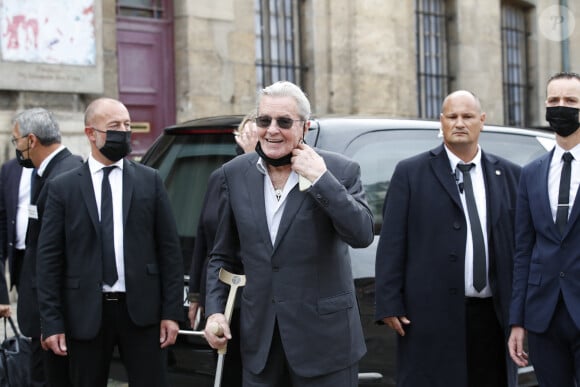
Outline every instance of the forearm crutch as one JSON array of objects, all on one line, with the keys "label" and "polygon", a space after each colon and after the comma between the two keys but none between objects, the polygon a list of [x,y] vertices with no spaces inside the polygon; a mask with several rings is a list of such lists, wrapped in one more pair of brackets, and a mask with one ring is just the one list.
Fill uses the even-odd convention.
[{"label": "forearm crutch", "polygon": [[[222,268],[221,267],[219,274],[219,280],[230,286],[228,297],[226,303],[224,315],[229,326],[230,325],[234,307],[237,291],[239,287],[243,287],[246,283],[246,279],[245,275],[233,274]],[[225,346],[217,350],[218,356],[214,383],[214,387],[220,387],[223,371],[224,358],[227,351],[227,341]],[[179,334],[198,336],[205,337],[203,331],[180,330]],[[220,326],[216,322],[208,328],[216,335],[220,336],[224,334]]]}]

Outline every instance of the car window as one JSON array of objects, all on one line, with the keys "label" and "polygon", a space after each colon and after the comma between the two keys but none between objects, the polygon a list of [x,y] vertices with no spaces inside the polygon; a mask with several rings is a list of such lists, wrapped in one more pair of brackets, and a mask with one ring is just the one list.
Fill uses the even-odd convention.
[{"label": "car window", "polygon": [[[396,164],[401,160],[431,149],[443,142],[437,130],[406,130],[387,130],[370,132],[359,136],[351,142],[345,151],[346,155],[357,161],[361,167],[361,179],[366,192],[368,202],[375,219],[375,234],[379,235],[382,224],[382,208],[387,189]],[[481,132],[480,141],[482,148],[487,152],[501,156],[520,165],[524,165],[546,152],[546,147],[534,136],[488,131]]]},{"label": "car window", "polygon": [[374,216],[375,224],[375,234],[379,234],[382,223],[382,207],[387,189],[396,164],[401,160],[433,148],[442,142],[438,135],[438,131],[432,130],[385,130],[368,133],[360,136],[350,143],[346,150],[346,155],[357,161],[361,167],[361,179],[366,192],[367,200]]},{"label": "car window", "polygon": [[[546,147],[534,136],[528,136],[516,134],[512,134],[493,132],[487,132],[484,130],[481,134],[480,139],[480,143],[484,151],[503,157],[522,166],[532,161],[547,151]],[[553,147],[554,140],[550,139]]]},{"label": "car window", "polygon": [[198,221],[209,176],[213,171],[235,156],[235,148],[231,136],[198,135],[200,136],[176,136],[172,145],[153,167],[158,169],[166,187],[177,224],[179,235],[183,238],[191,238],[195,237]]}]

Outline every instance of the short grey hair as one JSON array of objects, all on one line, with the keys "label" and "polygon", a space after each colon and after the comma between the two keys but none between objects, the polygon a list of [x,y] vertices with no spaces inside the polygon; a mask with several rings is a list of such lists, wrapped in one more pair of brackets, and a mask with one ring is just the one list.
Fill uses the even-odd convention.
[{"label": "short grey hair", "polygon": [[308,120],[311,114],[311,108],[310,103],[304,92],[296,85],[288,81],[279,81],[261,90],[258,94],[256,110],[257,112],[262,98],[265,96],[274,97],[291,97],[296,101],[299,115],[301,119]]},{"label": "short grey hair", "polygon": [[40,143],[44,146],[51,145],[57,143],[61,143],[61,135],[58,123],[54,118],[52,113],[43,108],[30,108],[19,113],[13,119],[14,123],[18,123],[20,135],[22,136],[26,136],[32,133],[37,137]]}]

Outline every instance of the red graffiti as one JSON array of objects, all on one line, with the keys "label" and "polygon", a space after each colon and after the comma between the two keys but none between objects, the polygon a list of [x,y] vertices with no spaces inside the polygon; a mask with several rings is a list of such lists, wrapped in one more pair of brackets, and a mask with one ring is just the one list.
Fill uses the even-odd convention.
[{"label": "red graffiti", "polygon": [[91,6],[93,5],[89,6],[83,9],[82,13],[85,15],[88,15],[93,13],[93,6]]},{"label": "red graffiti", "polygon": [[3,36],[7,36],[8,38],[7,49],[17,49],[20,47],[19,32],[21,29],[25,35],[25,48],[29,48],[32,44],[36,50],[38,47],[38,22],[35,18],[27,19],[25,15],[14,15],[11,21],[7,18],[7,27]]}]

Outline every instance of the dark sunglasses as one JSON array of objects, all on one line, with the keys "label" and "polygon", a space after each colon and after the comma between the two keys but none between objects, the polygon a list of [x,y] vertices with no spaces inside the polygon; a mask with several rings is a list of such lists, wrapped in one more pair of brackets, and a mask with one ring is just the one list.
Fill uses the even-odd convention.
[{"label": "dark sunglasses", "polygon": [[276,122],[278,127],[282,129],[289,129],[293,126],[294,122],[303,122],[306,120],[294,120],[289,118],[283,117],[273,118],[269,116],[259,116],[255,118],[256,125],[261,128],[268,128],[271,124],[274,119]]}]

